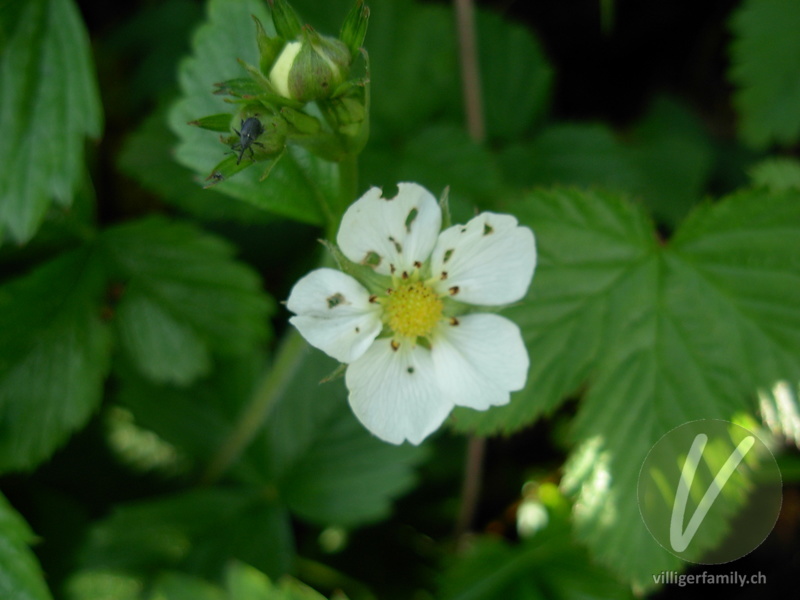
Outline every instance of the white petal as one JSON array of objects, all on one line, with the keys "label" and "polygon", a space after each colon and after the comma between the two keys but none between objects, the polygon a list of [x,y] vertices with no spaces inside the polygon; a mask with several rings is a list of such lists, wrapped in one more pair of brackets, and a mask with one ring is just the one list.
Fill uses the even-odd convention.
[{"label": "white petal", "polygon": [[346,385],[350,391],[349,402],[356,416],[366,428],[382,440],[395,444],[401,444],[405,439],[416,445],[438,428],[453,408],[453,404],[445,400],[436,385],[430,351],[418,346],[412,350],[408,344],[403,344],[395,351],[391,346],[391,339],[378,339],[362,357],[350,365],[346,372]]},{"label": "white petal", "polygon": [[506,404],[510,398],[509,392],[524,388],[529,366],[529,358],[518,326],[506,318],[492,314],[473,314],[459,317],[457,325],[441,324],[432,343],[432,355],[437,382],[453,404],[483,410],[490,406]]},{"label": "white petal", "polygon": [[350,276],[333,269],[323,268],[311,272],[296,283],[291,292],[287,304],[288,309],[296,314],[290,321],[309,343],[341,362],[349,363],[361,356],[381,331],[380,306],[369,301],[370,293]]},{"label": "white petal", "polygon": [[415,262],[423,263],[427,260],[434,246],[441,227],[441,211],[435,198],[424,188],[414,183],[398,183],[398,195],[390,199],[383,198],[380,188],[373,187],[347,209],[343,217],[337,237],[337,243],[346,257],[355,263],[364,263],[374,254],[381,258],[375,269],[379,274],[390,275],[393,267],[399,272],[411,270]]},{"label": "white petal", "polygon": [[465,225],[457,225],[449,228],[441,233],[431,258],[432,273],[439,280],[436,286],[438,292],[445,293],[449,291],[455,299],[466,303],[480,305],[500,305],[517,301],[524,296],[530,284],[536,262],[536,250],[533,232],[529,228],[520,226],[514,216],[485,212],[472,219]]}]

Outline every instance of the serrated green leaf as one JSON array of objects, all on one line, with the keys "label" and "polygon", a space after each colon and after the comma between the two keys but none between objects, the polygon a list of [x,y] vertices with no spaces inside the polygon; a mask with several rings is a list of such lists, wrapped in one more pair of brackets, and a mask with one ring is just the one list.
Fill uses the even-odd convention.
[{"label": "serrated green leaf", "polygon": [[111,516],[98,523],[91,529],[81,556],[80,568],[91,570],[120,570],[148,575],[167,568],[179,568],[188,572],[207,573],[220,572],[232,557],[242,560],[276,578],[287,571],[293,554],[292,535],[286,513],[276,502],[267,498],[263,491],[255,488],[228,488],[191,491],[119,506]]},{"label": "serrated green leaf", "polygon": [[44,579],[41,569],[32,551],[28,547],[35,537],[26,523],[14,510],[1,493],[0,495],[0,597],[17,600],[48,600],[52,598]]},{"label": "serrated green leaf", "polygon": [[532,360],[526,388],[513,396],[510,404],[484,412],[456,409],[454,416],[456,428],[484,433],[514,431],[558,407],[565,397],[578,390],[590,374],[606,333],[607,314],[612,310],[609,296],[631,267],[646,260],[657,247],[648,219],[632,205],[608,193],[580,191],[573,189],[537,192],[525,203],[516,207],[515,214],[536,233],[538,264],[528,296],[524,302],[505,311],[504,315],[519,324]]},{"label": "serrated green leaf", "polygon": [[588,377],[591,383],[576,420],[576,436],[582,443],[567,467],[564,485],[578,493],[577,531],[599,558],[639,585],[653,585],[651,573],[678,567],[677,559],[656,545],[639,517],[635,482],[647,451],[665,432],[688,421],[700,419],[732,419],[737,412],[753,413],[752,397],[758,389],[769,389],[777,380],[799,381],[800,375],[800,193],[745,192],[696,210],[666,247],[656,243],[654,233],[641,213],[622,200],[590,193],[556,191],[535,193],[516,210],[522,221],[537,232],[541,260],[527,304],[508,311],[521,326],[533,361],[528,387],[505,408],[489,410],[480,428],[514,430],[557,403]]},{"label": "serrated green leaf", "polygon": [[124,287],[114,319],[123,347],[142,373],[156,381],[169,381],[186,384],[209,370],[209,352],[236,353],[250,351],[265,339],[268,332],[266,320],[272,304],[261,290],[257,275],[244,265],[232,260],[232,248],[226,243],[185,224],[173,223],[160,218],[152,218],[108,229],[103,235],[100,243],[113,274]]},{"label": "serrated green leaf", "polygon": [[106,324],[100,318],[100,306],[104,283],[102,270],[89,248],[61,256],[17,280],[0,287],[0,471],[29,469],[48,457],[75,430],[84,424],[102,398],[102,384],[107,372],[110,340]]},{"label": "serrated green leaf", "polygon": [[[187,124],[204,116],[236,111],[222,96],[213,94],[215,83],[242,77],[244,72],[237,59],[253,64],[258,64],[256,30],[251,14],[266,24],[271,23],[263,3],[255,0],[211,0],[208,4],[208,19],[196,32],[192,43],[193,55],[182,62],[179,69],[179,83],[183,95],[172,108],[169,119],[170,126],[180,140],[175,152],[176,159],[204,180],[229,150],[219,140],[217,135]],[[335,166],[311,155],[301,148],[294,147],[278,164],[267,179],[259,182],[263,169],[256,165],[215,186],[216,190],[252,204],[260,209],[308,223],[319,224],[324,220],[320,207],[327,204],[325,198],[338,194],[338,174]],[[313,164],[313,173],[305,167]]]},{"label": "serrated green leaf", "polygon": [[31,0],[21,11],[10,37],[2,48],[0,59],[0,157],[3,168],[0,178],[0,233],[5,229],[16,242],[26,242],[35,234],[52,202],[68,207],[83,174],[83,145],[87,136],[98,137],[101,130],[101,108],[89,48],[89,41],[78,11],[71,0]]},{"label": "serrated green leaf", "polygon": [[800,26],[800,4],[792,0],[748,0],[741,5],[732,18],[731,25],[734,37],[730,47],[731,63],[729,77],[738,87],[733,99],[740,116],[739,130],[742,138],[757,149],[773,143],[788,145],[797,141],[800,134],[800,37],[796,34]]},{"label": "serrated green leaf", "polygon": [[541,117],[548,107],[552,86],[553,72],[537,40],[528,29],[508,22],[492,13],[482,11],[477,14],[477,40],[481,70],[481,79],[487,131],[490,137],[506,140],[520,139],[528,132],[536,119]]}]

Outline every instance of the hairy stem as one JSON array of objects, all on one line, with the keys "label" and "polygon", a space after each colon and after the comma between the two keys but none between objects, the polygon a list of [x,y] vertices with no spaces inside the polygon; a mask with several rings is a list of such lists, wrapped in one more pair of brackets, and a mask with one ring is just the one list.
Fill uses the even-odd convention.
[{"label": "hairy stem", "polygon": [[457,541],[471,529],[478,503],[480,491],[485,450],[485,438],[474,436],[468,437],[464,476],[461,493],[461,503],[455,526],[454,533]]},{"label": "hairy stem", "polygon": [[[473,0],[454,0],[462,80],[462,90],[465,108],[467,130],[472,140],[480,144],[485,139],[485,124],[483,111],[479,65],[478,61]],[[457,540],[470,530],[477,507],[480,493],[485,449],[485,439],[472,435],[468,440],[464,475],[461,494],[461,504],[454,531]]]},{"label": "hairy stem", "polygon": [[470,136],[475,142],[482,142],[485,137],[485,125],[483,113],[483,108],[475,26],[473,0],[455,0],[455,9],[462,83],[462,90],[465,108],[467,129]]}]

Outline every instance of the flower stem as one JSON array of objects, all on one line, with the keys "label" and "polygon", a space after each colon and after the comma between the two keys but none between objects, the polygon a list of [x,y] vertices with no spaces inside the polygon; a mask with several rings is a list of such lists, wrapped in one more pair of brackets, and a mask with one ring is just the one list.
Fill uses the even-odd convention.
[{"label": "flower stem", "polygon": [[354,154],[349,154],[343,160],[338,163],[339,171],[339,192],[337,200],[337,204],[333,208],[335,218],[328,239],[334,240],[342,217],[344,213],[351,203],[357,198],[358,188],[358,156]]},{"label": "flower stem", "polygon": [[[480,74],[477,49],[473,0],[454,0],[462,80],[462,90],[465,108],[467,130],[472,140],[478,144],[485,140],[485,125],[482,100]],[[482,478],[485,447],[485,439],[475,436],[470,436],[467,447],[464,476],[461,494],[461,504],[455,526],[455,537],[457,541],[470,530],[478,503]]]},{"label": "flower stem", "polygon": [[485,124],[484,120],[479,65],[477,54],[477,43],[476,38],[473,0],[455,0],[456,22],[459,46],[459,52],[462,80],[462,89],[465,106],[466,122],[468,132],[473,141],[480,143],[485,139]]},{"label": "flower stem", "polygon": [[283,395],[302,362],[307,345],[298,332],[292,330],[287,333],[278,349],[274,362],[249,401],[242,411],[234,427],[206,468],[200,479],[201,485],[211,485],[218,481],[235,462],[261,429],[271,413],[279,398]]},{"label": "flower stem", "polygon": [[461,503],[454,530],[454,536],[457,542],[471,529],[478,502],[483,470],[483,462],[485,451],[485,438],[474,436],[469,436],[467,445],[466,460],[461,495]]}]

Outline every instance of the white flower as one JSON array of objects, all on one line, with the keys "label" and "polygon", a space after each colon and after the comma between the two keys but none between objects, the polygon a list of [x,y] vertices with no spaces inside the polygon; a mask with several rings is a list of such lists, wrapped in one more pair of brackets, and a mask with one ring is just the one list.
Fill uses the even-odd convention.
[{"label": "white flower", "polygon": [[456,225],[440,232],[442,216],[437,201],[425,188],[413,183],[400,183],[395,198],[383,198],[380,188],[372,188],[345,211],[336,241],[342,252],[351,262],[371,266],[386,284],[373,294],[351,276],[326,267],[309,273],[295,285],[286,304],[295,315],[289,320],[311,344],[348,366],[345,378],[352,410],[365,427],[385,441],[397,444],[407,440],[416,445],[439,427],[455,405],[481,410],[510,402],[510,392],[523,388],[530,362],[518,326],[509,320],[494,314],[469,312],[469,305],[498,306],[521,300],[529,287],[536,261],[534,234],[511,216],[484,212],[463,225]]}]

